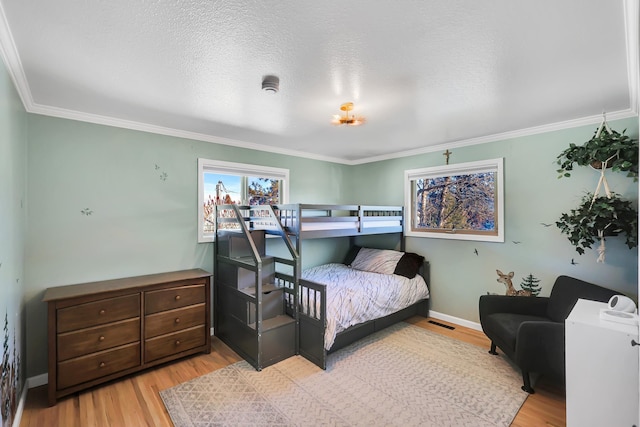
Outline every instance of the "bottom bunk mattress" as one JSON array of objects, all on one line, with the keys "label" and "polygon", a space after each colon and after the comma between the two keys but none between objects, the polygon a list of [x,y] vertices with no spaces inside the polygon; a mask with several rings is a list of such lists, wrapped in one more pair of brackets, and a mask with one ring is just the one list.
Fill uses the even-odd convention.
[{"label": "bottom bunk mattress", "polygon": [[[324,339],[324,346],[327,351],[332,347],[337,334],[352,326],[389,315],[405,308],[421,300],[429,298],[429,289],[423,277],[418,275],[411,279],[395,274],[383,274],[358,270],[342,264],[332,263],[311,268],[304,271],[302,277],[307,280],[326,285],[326,325]],[[320,301],[310,301],[311,306],[315,303],[317,312],[320,312]],[[304,306],[308,302],[300,301]]]}]

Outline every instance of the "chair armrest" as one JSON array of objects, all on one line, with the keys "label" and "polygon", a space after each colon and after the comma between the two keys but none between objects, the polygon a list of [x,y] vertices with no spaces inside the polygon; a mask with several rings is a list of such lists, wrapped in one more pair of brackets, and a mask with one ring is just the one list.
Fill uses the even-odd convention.
[{"label": "chair armrest", "polygon": [[498,295],[482,295],[479,300],[479,313],[481,322],[484,317],[493,313],[505,313],[522,314],[546,317],[547,307],[549,301],[549,297],[522,297]]},{"label": "chair armrest", "polygon": [[560,379],[564,379],[565,369],[565,325],[563,322],[543,321],[528,321],[522,323],[518,330],[516,341],[515,361],[518,366],[527,371],[548,374]]}]

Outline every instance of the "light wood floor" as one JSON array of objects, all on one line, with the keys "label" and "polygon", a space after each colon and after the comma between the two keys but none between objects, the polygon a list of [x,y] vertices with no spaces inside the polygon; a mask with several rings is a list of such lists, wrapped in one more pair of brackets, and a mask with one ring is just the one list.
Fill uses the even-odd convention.
[{"label": "light wood floor", "polygon": [[[196,355],[180,361],[157,367],[129,377],[60,400],[56,406],[47,407],[46,386],[29,389],[20,427],[60,426],[69,427],[112,426],[173,426],[159,395],[159,391],[192,379],[240,360],[239,356],[215,337],[212,340],[212,354]],[[535,385],[536,393],[528,397],[512,424],[519,427],[542,426],[565,426],[565,402],[564,389],[547,382],[542,377]],[[414,316],[409,322],[441,334],[489,349],[489,342],[482,332],[455,325],[455,330],[451,330],[429,323],[428,319]]]}]

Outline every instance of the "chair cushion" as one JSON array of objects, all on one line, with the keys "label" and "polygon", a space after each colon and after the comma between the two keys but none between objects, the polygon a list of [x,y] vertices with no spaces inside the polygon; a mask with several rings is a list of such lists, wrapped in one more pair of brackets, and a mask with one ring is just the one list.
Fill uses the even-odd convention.
[{"label": "chair cushion", "polygon": [[[523,322],[530,321],[550,321],[545,317],[521,314],[505,313],[495,313],[487,316],[483,321],[483,328],[488,337],[498,345],[503,351],[513,353],[516,347],[516,340],[519,327]],[[504,348],[505,344],[508,348]]]},{"label": "chair cushion", "polygon": [[552,289],[549,302],[547,309],[547,314],[550,319],[557,322],[564,322],[570,313],[578,299],[586,299],[596,301],[606,302],[613,296],[617,294],[615,291],[568,276],[559,276],[556,280]]}]

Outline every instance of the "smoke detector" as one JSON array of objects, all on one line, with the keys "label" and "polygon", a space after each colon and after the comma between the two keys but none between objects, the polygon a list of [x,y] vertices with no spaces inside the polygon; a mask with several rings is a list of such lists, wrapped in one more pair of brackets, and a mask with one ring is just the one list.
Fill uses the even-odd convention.
[{"label": "smoke detector", "polygon": [[279,89],[279,78],[276,76],[272,75],[268,75],[263,77],[262,84],[262,90],[268,93],[273,94],[278,93]]}]

